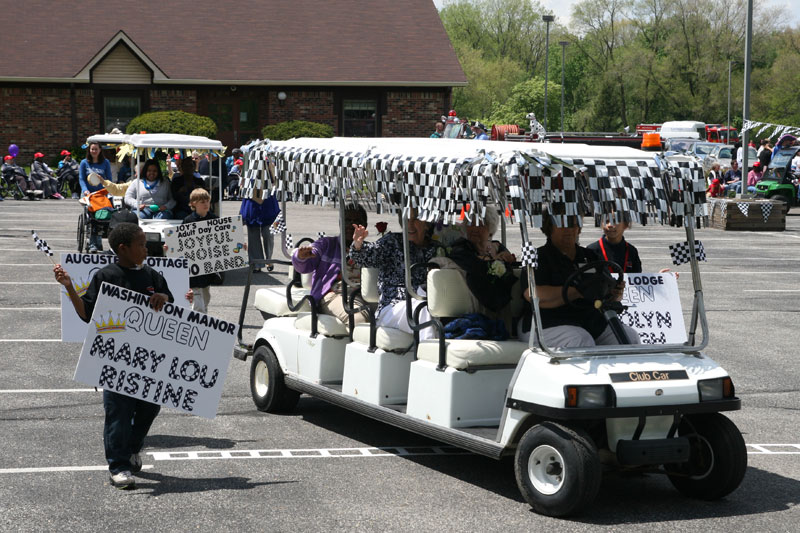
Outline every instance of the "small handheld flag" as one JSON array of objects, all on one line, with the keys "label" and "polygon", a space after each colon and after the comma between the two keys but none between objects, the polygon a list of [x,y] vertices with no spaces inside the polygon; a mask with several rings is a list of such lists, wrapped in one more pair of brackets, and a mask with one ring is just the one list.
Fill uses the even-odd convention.
[{"label": "small handheld flag", "polygon": [[49,247],[46,241],[45,241],[39,237],[35,230],[32,230],[32,236],[35,244],[37,248],[50,258],[50,260],[55,266],[55,263],[52,258],[53,254],[52,250]]}]

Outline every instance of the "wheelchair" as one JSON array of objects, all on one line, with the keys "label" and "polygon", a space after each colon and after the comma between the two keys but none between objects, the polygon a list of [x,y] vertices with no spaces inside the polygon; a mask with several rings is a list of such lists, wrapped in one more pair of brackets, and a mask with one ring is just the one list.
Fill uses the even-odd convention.
[{"label": "wheelchair", "polygon": [[9,179],[4,174],[0,180],[0,195],[3,198],[7,198],[11,197],[16,200],[22,200],[26,196],[14,179]]},{"label": "wheelchair", "polygon": [[[78,219],[78,223],[76,235],[77,239],[77,249],[79,253],[83,253],[89,250],[90,236],[93,232],[98,235],[103,239],[107,239],[114,226],[120,221],[129,221],[130,216],[124,216],[131,211],[122,205],[121,198],[111,197],[113,209],[103,209],[93,212],[89,212],[89,206],[82,198],[79,202],[82,206],[82,211]],[[97,219],[97,213],[104,211],[108,213],[107,218],[101,219]]]}]

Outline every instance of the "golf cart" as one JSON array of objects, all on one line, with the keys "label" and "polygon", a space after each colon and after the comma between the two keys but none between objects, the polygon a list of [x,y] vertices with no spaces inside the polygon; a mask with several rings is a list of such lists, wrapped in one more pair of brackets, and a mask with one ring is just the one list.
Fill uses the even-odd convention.
[{"label": "golf cart", "polygon": [[786,213],[792,207],[798,205],[798,176],[792,173],[792,160],[800,149],[800,145],[780,149],[773,157],[761,181],[756,184],[756,196],[771,199],[778,199],[786,203]]},{"label": "golf cart", "polygon": [[[316,204],[338,201],[340,228],[344,228],[344,206],[351,201],[378,212],[401,211],[402,216],[408,320],[414,335],[371,323],[354,326],[320,312],[309,292],[310,278],[291,274],[288,286],[257,289],[254,305],[266,318],[252,345],[240,344],[233,354],[244,361],[251,356],[250,387],[255,406],[263,412],[280,412],[295,409],[301,392],[391,425],[492,458],[514,456],[516,478],[521,494],[537,513],[562,517],[586,510],[599,490],[603,467],[664,474],[686,496],[707,500],[719,499],[739,487],[748,465],[744,442],[738,428],[720,412],[741,409],[730,376],[703,352],[709,340],[696,247],[685,246],[692,273],[693,306],[685,342],[565,348],[544,345],[537,287],[531,282],[531,303],[525,301],[518,282],[508,305],[514,317],[530,306],[532,334],[527,343],[515,340],[445,339],[442,325],[452,318],[476,312],[463,276],[458,270],[409,264],[408,218],[413,208],[421,220],[458,225],[461,211],[467,223],[478,223],[485,209],[498,209],[505,222],[519,224],[527,280],[534,280],[533,230],[542,225],[544,207],[553,213],[556,226],[582,225],[581,206],[588,204],[596,217],[615,217],[623,210],[641,225],[654,222],[684,226],[688,243],[695,243],[695,229],[707,216],[704,179],[698,164],[689,158],[663,159],[632,148],[562,144],[451,140],[333,138],[262,142],[246,153],[244,188],[277,194],[284,205],[288,198]],[[377,270],[363,268],[359,285],[342,272],[345,288],[344,309],[356,314],[352,294],[357,291],[368,304],[378,302]],[[581,268],[568,282],[587,276],[604,279],[615,264],[601,261]],[[416,294],[410,282],[412,268],[428,268],[426,295]],[[594,300],[612,323],[616,314],[606,291]],[[419,331],[433,327],[438,338],[420,341]],[[427,306],[432,320],[420,323],[420,307]],[[425,302],[411,312],[411,297]],[[290,256],[284,228],[283,252]],[[343,265],[347,248],[341,239]]]},{"label": "golf cart", "polygon": [[[211,152],[218,155],[219,172],[216,187],[213,182],[214,176],[203,176],[209,191],[212,191],[212,208],[219,216],[222,202],[222,172],[225,147],[217,140],[211,140],[206,137],[175,134],[134,134],[125,135],[117,154],[120,161],[127,157],[132,157],[132,178],[137,179],[140,169],[140,163],[147,159],[154,158],[159,151],[168,155],[181,152],[184,157],[190,157],[191,153],[195,151],[203,154]],[[166,228],[182,224],[182,220],[156,219],[140,219],[139,223],[146,235],[148,254],[152,256],[163,256],[164,234]]]}]

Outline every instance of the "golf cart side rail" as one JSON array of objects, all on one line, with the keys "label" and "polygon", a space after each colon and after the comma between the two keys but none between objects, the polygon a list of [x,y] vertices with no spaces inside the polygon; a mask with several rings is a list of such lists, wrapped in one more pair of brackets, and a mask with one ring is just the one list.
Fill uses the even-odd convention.
[{"label": "golf cart side rail", "polygon": [[566,420],[595,420],[613,418],[634,418],[656,416],[670,416],[692,414],[712,413],[741,410],[741,399],[735,398],[695,403],[620,407],[582,408],[560,408],[527,402],[509,397],[506,401],[506,407],[526,412],[549,419]]}]

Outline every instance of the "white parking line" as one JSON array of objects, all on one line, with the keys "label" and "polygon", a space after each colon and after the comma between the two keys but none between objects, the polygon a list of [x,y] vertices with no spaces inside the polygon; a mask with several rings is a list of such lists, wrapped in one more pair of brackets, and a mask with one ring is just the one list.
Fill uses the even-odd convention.
[{"label": "white parking line", "polygon": [[448,455],[470,455],[468,451],[450,446],[399,446],[395,447],[339,448],[307,449],[278,449],[256,450],[208,450],[165,452],[146,452],[156,461],[211,460],[240,459],[322,458],[359,457],[378,457]]},{"label": "white parking line", "polygon": [[0,307],[0,311],[39,311],[43,310],[50,311],[61,310],[61,307],[4,307]]},{"label": "white parking line", "polygon": [[0,394],[22,394],[33,393],[37,394],[42,393],[66,393],[101,392],[99,389],[88,389],[10,389],[0,390]]},{"label": "white parking line", "polygon": [[0,339],[0,343],[12,343],[33,342],[62,342],[61,339]]},{"label": "white parking line", "polygon": [[[748,451],[748,454],[757,455],[800,455],[800,444],[745,444],[749,447],[755,449],[755,451]],[[772,448],[778,448],[776,449],[770,449]]]},{"label": "white parking line", "polygon": [[783,293],[796,292],[800,292],[800,289],[743,289],[743,292],[764,292],[771,293],[778,292]]},{"label": "white parking line", "polygon": [[[93,471],[107,471],[109,466],[105,465],[106,466],[75,466],[53,467],[18,468],[0,469],[0,474],[14,474],[37,473],[66,472]],[[142,470],[153,469],[153,465],[143,465]]]}]

